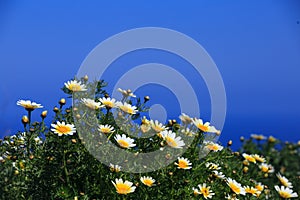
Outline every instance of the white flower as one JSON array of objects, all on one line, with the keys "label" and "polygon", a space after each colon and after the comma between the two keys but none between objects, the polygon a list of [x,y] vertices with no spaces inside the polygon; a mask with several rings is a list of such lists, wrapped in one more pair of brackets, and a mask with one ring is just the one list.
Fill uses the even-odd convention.
[{"label": "white flower", "polygon": [[185,144],[183,140],[182,141],[180,136],[176,137],[176,134],[174,132],[165,130],[166,131],[161,132],[161,135],[163,138],[167,143],[170,147],[175,148],[182,148]]},{"label": "white flower", "polygon": [[284,184],[285,187],[292,188],[293,188],[291,181],[290,183],[289,180],[284,176],[283,176],[279,173],[276,174],[276,175],[283,186]]},{"label": "white flower", "polygon": [[134,192],[136,188],[137,187],[133,186],[132,187],[133,183],[129,181],[124,181],[121,179],[115,179],[115,182],[112,181],[113,185],[115,186],[117,193],[122,194],[126,194]]},{"label": "white flower", "polygon": [[210,150],[211,151],[218,152],[216,151],[221,151],[223,148],[224,147],[216,143],[209,141],[205,141],[203,142],[204,144],[206,149]]},{"label": "white flower", "polygon": [[124,103],[120,102],[117,102],[117,107],[119,108],[124,112],[131,115],[134,114],[136,114],[138,111],[136,106],[133,106],[125,102]]},{"label": "white flower", "polygon": [[118,88],[118,91],[121,92],[124,97],[129,97],[127,96],[136,97],[136,95],[134,95],[130,89],[126,90],[124,90],[120,88]]},{"label": "white flower", "polygon": [[114,131],[114,127],[111,126],[111,125],[105,124],[107,125],[99,125],[98,130],[102,133],[107,134],[115,132]]},{"label": "white flower", "polygon": [[218,166],[220,165],[213,163],[209,162],[205,164],[206,167],[211,170],[218,170],[222,168]]},{"label": "white flower", "polygon": [[37,137],[34,138],[34,140],[36,143],[37,144],[42,144],[42,142],[41,138],[37,136]]},{"label": "white flower", "polygon": [[153,186],[153,185],[155,181],[156,180],[149,176],[144,176],[140,178],[140,181],[145,185],[149,186],[149,187]]},{"label": "white flower", "polygon": [[122,136],[118,134],[113,138],[118,142],[118,143],[121,147],[126,148],[130,148],[136,146],[136,144],[134,144],[134,140],[128,137],[127,138],[125,134],[122,134]]},{"label": "white flower", "polygon": [[120,172],[121,168],[122,167],[118,165],[114,165],[110,163],[110,165],[109,166],[111,171],[114,172]]},{"label": "white flower", "polygon": [[214,127],[215,126],[210,126],[210,122],[203,123],[203,120],[202,119],[198,119],[194,118],[196,119],[192,119],[193,124],[199,129],[204,132],[217,133],[219,134],[221,132]]},{"label": "white flower", "polygon": [[221,179],[225,179],[225,175],[221,172],[219,172],[215,170],[213,170],[213,175],[218,178]]},{"label": "white flower", "polygon": [[182,113],[179,117],[182,123],[184,124],[188,124],[192,123],[192,118],[191,118],[187,115],[184,113]]},{"label": "white flower", "polygon": [[102,97],[104,98],[100,98],[99,100],[103,106],[104,105],[106,108],[110,109],[116,107],[116,100],[113,98],[107,97],[109,98]]},{"label": "white flower", "polygon": [[245,195],[246,194],[245,190],[242,186],[241,184],[230,178],[227,178],[226,180],[227,184],[231,189],[234,193],[239,194]]},{"label": "white flower", "polygon": [[57,136],[68,135],[74,135],[72,134],[76,132],[76,129],[73,124],[67,124],[64,122],[59,122],[58,120],[56,124],[51,124],[52,127],[54,127],[50,130],[52,131],[57,134],[59,135]]},{"label": "white flower", "polygon": [[211,197],[216,194],[211,190],[210,191],[210,187],[208,187],[207,188],[206,183],[201,184],[203,185],[200,184],[198,185],[199,189],[199,193],[202,194],[205,199],[209,198],[213,198]]},{"label": "white flower", "polygon": [[74,92],[85,91],[87,90],[85,85],[80,82],[82,81],[73,80],[71,80],[66,83],[64,83],[65,87],[71,91]]},{"label": "white flower", "polygon": [[193,167],[191,166],[192,164],[187,158],[179,157],[178,158],[178,163],[175,162],[174,164],[178,166],[177,168],[180,169],[190,169]]},{"label": "white flower", "polygon": [[262,171],[266,173],[273,173],[274,171],[274,167],[272,165],[264,163],[261,163],[259,166],[259,167],[261,170]]},{"label": "white flower", "polygon": [[152,121],[154,120],[150,120],[150,124],[152,128],[155,132],[159,133],[167,129],[166,128],[162,123],[158,122],[158,120]]},{"label": "white flower", "polygon": [[282,198],[288,199],[289,198],[294,198],[298,197],[298,195],[295,191],[294,193],[293,190],[289,188],[282,186],[279,188],[280,187],[276,185],[275,188],[276,190]]},{"label": "white flower", "polygon": [[81,101],[83,103],[89,108],[95,110],[101,108],[99,107],[103,107],[104,106],[100,105],[100,102],[96,102],[95,100],[86,98],[82,98]]},{"label": "white flower", "polygon": [[26,110],[31,111],[37,108],[42,108],[44,107],[40,105],[42,104],[38,104],[34,102],[32,102],[29,100],[19,100],[18,102],[17,100],[17,105],[24,107]]}]

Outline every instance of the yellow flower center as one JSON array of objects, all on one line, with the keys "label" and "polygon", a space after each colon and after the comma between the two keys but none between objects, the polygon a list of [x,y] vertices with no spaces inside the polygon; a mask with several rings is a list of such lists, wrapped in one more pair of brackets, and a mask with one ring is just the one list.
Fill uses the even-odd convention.
[{"label": "yellow flower center", "polygon": [[130,186],[126,184],[122,183],[120,183],[116,185],[117,189],[117,193],[122,194],[126,194],[130,192]]},{"label": "yellow flower center", "polygon": [[77,91],[81,90],[81,89],[80,85],[76,84],[70,84],[69,87],[69,89],[73,91]]},{"label": "yellow flower center", "polygon": [[110,129],[107,127],[102,127],[101,130],[102,133],[110,133]]},{"label": "yellow flower center", "polygon": [[205,198],[206,197],[209,196],[210,193],[209,192],[208,188],[202,188],[201,192]]},{"label": "yellow flower center", "polygon": [[126,141],[122,139],[121,139],[119,140],[118,141],[118,142],[121,147],[128,148],[129,147],[129,143]]},{"label": "yellow flower center", "polygon": [[201,124],[198,124],[197,127],[204,132],[208,132],[209,131],[209,127]]},{"label": "yellow flower center", "polygon": [[106,107],[111,108],[114,106],[113,102],[109,101],[104,101],[102,102]]},{"label": "yellow flower center", "polygon": [[180,160],[178,164],[178,167],[184,169],[188,168],[188,163],[186,161],[182,160]]},{"label": "yellow flower center", "polygon": [[207,145],[207,148],[211,150],[215,151],[219,150],[219,147],[216,145]]},{"label": "yellow flower center", "polygon": [[72,129],[68,126],[59,126],[55,129],[60,133],[65,134],[70,132],[71,130]]},{"label": "yellow flower center", "polygon": [[145,179],[143,182],[144,184],[148,186],[152,186],[153,182],[153,181],[149,179]]},{"label": "yellow flower center", "polygon": [[291,198],[291,194],[287,192],[283,191],[280,191],[279,193],[281,197],[286,198]]},{"label": "yellow flower center", "polygon": [[264,172],[268,172],[269,169],[268,166],[262,166],[261,170]]},{"label": "yellow flower center", "polygon": [[176,147],[177,145],[176,141],[172,138],[168,136],[165,138],[169,146]]},{"label": "yellow flower center", "polygon": [[258,191],[262,191],[264,189],[263,186],[259,185],[256,185],[255,187]]},{"label": "yellow flower center", "polygon": [[240,187],[239,187],[233,183],[229,183],[229,187],[237,194],[239,194],[241,191]]},{"label": "yellow flower center", "polygon": [[245,156],[245,160],[246,159],[251,162],[256,162],[256,159],[254,157],[250,156]]}]

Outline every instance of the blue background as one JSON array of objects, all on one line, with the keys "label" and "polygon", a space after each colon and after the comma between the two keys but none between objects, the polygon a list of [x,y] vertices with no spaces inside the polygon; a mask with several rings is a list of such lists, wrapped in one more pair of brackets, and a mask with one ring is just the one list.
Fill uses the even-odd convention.
[{"label": "blue background", "polygon": [[[74,77],[83,60],[94,47],[102,41],[115,34],[133,28],[151,26],[170,28],[188,35],[202,45],[210,55],[218,67],[223,79],[227,96],[227,113],[225,125],[220,140],[225,144],[230,138],[237,142],[241,135],[248,136],[253,133],[275,136],[283,140],[295,141],[299,140],[300,108],[300,4],[298,0],[264,1],[255,0],[247,1],[133,1],[80,1],[72,0],[57,1],[19,1],[9,0],[0,2],[0,59],[1,73],[0,96],[0,132],[1,136],[14,133],[23,128],[20,120],[25,111],[15,103],[20,99],[30,99],[42,104],[52,114],[52,109],[61,97],[66,97],[60,89],[64,82]],[[117,78],[135,65],[151,62],[163,63],[174,67],[185,66],[182,71],[197,89],[197,93],[200,100],[202,118],[209,121],[210,115],[210,103],[209,94],[201,77],[193,76],[193,72],[183,60],[166,52],[154,51],[149,50],[128,55],[117,60],[113,65],[125,66],[120,70],[108,69],[105,80],[110,84],[109,92]],[[137,92],[138,95],[150,95],[152,100],[149,105],[156,103],[164,104],[170,118],[176,117],[179,111],[178,103],[174,95],[165,88],[156,85],[141,87]],[[33,112],[33,120],[39,120],[41,109]]]}]

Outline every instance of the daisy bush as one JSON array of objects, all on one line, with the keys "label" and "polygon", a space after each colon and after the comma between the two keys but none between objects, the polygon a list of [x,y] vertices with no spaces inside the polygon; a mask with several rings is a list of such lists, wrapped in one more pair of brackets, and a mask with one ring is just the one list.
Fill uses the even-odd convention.
[{"label": "daisy bush", "polygon": [[[49,112],[39,103],[29,100],[19,100],[16,104],[25,110],[20,118],[24,128],[14,135],[4,137],[0,142],[0,193],[1,199],[147,199],[299,199],[300,192],[300,142],[296,143],[284,142],[272,136],[266,136],[259,134],[252,134],[250,138],[240,137],[240,148],[235,151],[231,149],[232,141],[225,144],[216,142],[221,132],[216,127],[197,116],[189,116],[183,113],[176,119],[171,119],[165,124],[156,120],[148,119],[145,114],[148,110],[147,103],[150,99],[149,95],[139,99],[130,89],[117,89],[122,95],[122,99],[114,99],[104,90],[106,83],[102,81],[88,82],[88,76],[81,78],[70,80],[63,84],[62,90],[65,94],[53,109],[53,119],[48,119]],[[105,143],[110,143],[126,152],[135,155],[156,151],[160,151],[163,156],[156,160],[148,160],[161,164],[161,168],[141,173],[123,171],[129,163],[133,170],[135,166],[134,160],[129,160],[114,152],[107,152],[107,157],[113,156],[117,162],[106,164],[101,162],[92,155],[88,149],[90,144],[96,150],[102,147]],[[97,118],[92,118],[86,113],[80,112],[82,106],[94,113]],[[31,115],[40,115],[40,121],[31,120]],[[73,103],[71,97],[75,94],[79,97],[79,101]],[[83,124],[86,129],[76,126],[75,119]],[[90,92],[89,84],[96,84],[96,88]],[[84,139],[84,135],[93,134],[89,141]],[[94,93],[93,98],[89,98],[89,93]],[[99,138],[105,138],[104,142],[99,142]],[[91,126],[96,121],[97,127]]]}]

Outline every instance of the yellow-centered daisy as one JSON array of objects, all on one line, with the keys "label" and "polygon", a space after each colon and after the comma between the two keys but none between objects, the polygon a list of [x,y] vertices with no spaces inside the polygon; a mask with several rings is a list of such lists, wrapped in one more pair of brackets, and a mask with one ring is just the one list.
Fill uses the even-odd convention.
[{"label": "yellow-centered daisy", "polygon": [[149,176],[144,176],[140,178],[140,181],[145,185],[150,187],[153,186],[153,185],[155,181],[156,180]]},{"label": "yellow-centered daisy", "polygon": [[76,129],[74,125],[72,124],[66,124],[65,122],[61,122],[57,121],[56,124],[51,124],[52,127],[54,127],[50,130],[52,131],[57,134],[59,135],[57,136],[68,135],[74,135],[72,134],[76,132]]},{"label": "yellow-centered daisy", "polygon": [[192,167],[191,165],[193,164],[191,163],[190,162],[187,158],[179,157],[178,158],[178,162],[173,163],[179,167],[176,168],[181,169],[191,169]]},{"label": "yellow-centered daisy", "polygon": [[134,144],[134,140],[128,137],[124,134],[121,135],[117,134],[114,138],[121,147],[129,149],[127,148],[130,148],[136,146],[136,144]]},{"label": "yellow-centered daisy", "polygon": [[73,80],[71,80],[65,83],[64,84],[66,88],[73,92],[85,91],[87,90],[85,85],[80,82],[82,81]]},{"label": "yellow-centered daisy", "polygon": [[27,111],[32,111],[37,108],[42,108],[44,107],[40,105],[42,104],[38,104],[34,102],[32,102],[29,100],[19,100],[18,102],[17,100],[17,105],[24,107]]},{"label": "yellow-centered daisy", "polygon": [[119,194],[126,194],[134,192],[136,188],[137,187],[133,186],[132,187],[133,183],[129,181],[124,181],[121,179],[115,179],[115,182],[112,181],[113,184],[116,189],[116,192]]}]

